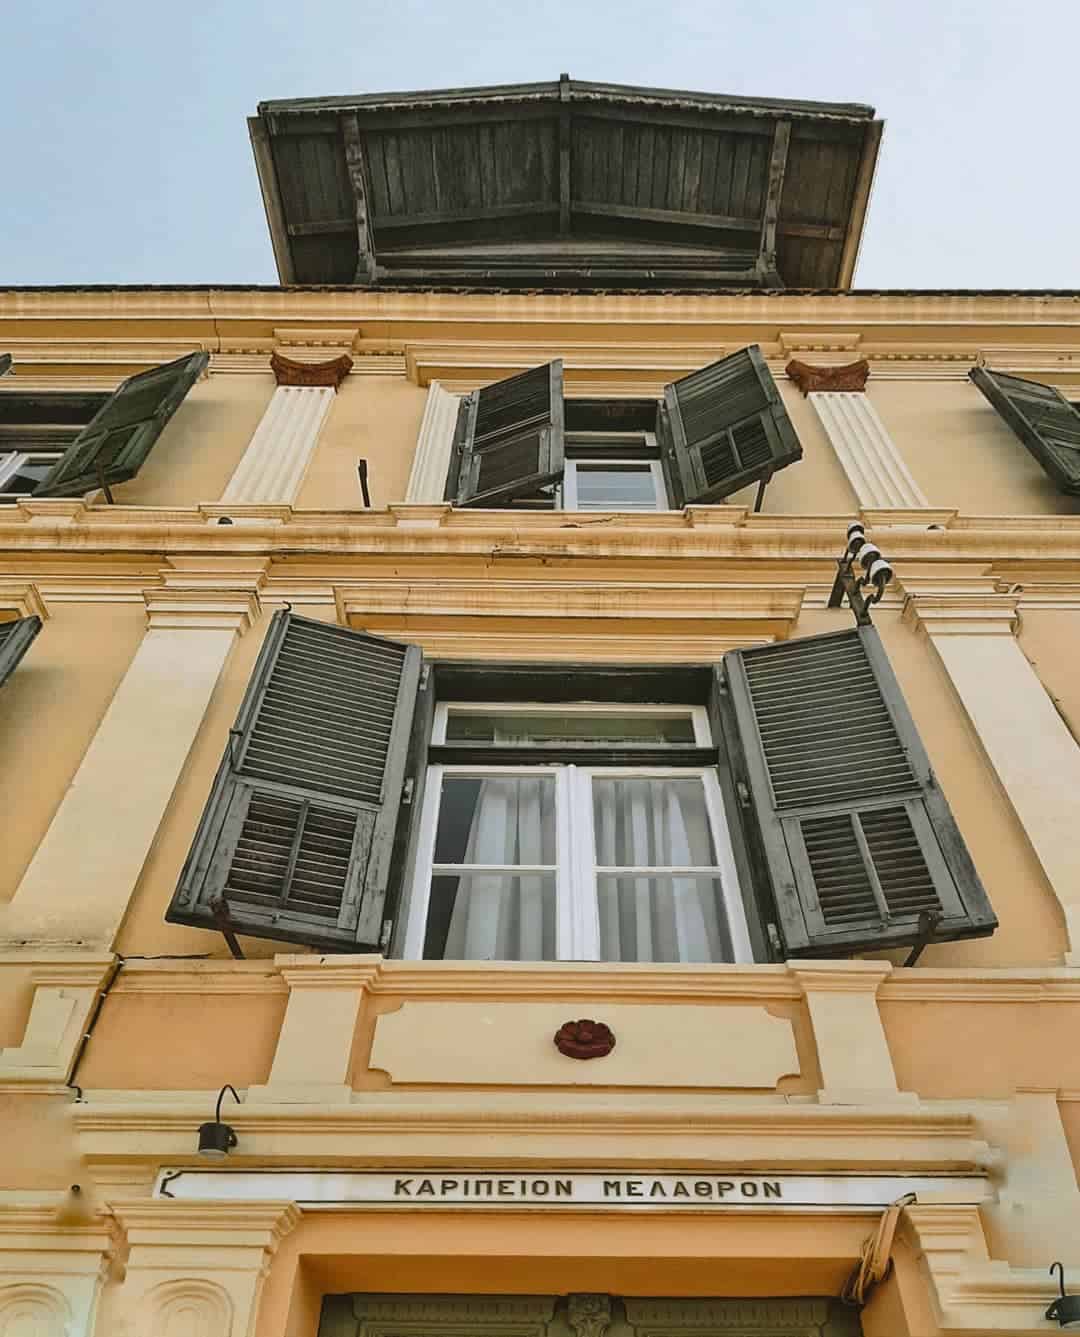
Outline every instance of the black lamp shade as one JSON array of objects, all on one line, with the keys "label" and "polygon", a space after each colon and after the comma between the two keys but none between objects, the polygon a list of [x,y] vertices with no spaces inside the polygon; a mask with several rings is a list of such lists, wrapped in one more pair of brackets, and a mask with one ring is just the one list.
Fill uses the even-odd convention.
[{"label": "black lamp shade", "polygon": [[225,1157],[231,1149],[237,1145],[237,1137],[233,1128],[227,1124],[216,1120],[200,1124],[198,1150],[200,1155],[209,1158],[220,1159]]},{"label": "black lamp shade", "polygon": [[1047,1310],[1045,1315],[1046,1319],[1056,1319],[1061,1329],[1080,1330],[1080,1295],[1064,1295],[1055,1300]]}]

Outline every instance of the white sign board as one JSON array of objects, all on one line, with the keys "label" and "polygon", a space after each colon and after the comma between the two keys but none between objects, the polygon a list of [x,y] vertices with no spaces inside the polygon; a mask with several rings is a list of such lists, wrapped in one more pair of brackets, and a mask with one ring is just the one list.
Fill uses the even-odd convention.
[{"label": "white sign board", "polygon": [[981,1176],[899,1176],[687,1173],[635,1172],[409,1170],[391,1173],[356,1171],[209,1171],[183,1169],[161,1171],[154,1195],[190,1201],[292,1201],[305,1208],[503,1208],[717,1210],[722,1209],[759,1210],[829,1208],[848,1210],[880,1210],[906,1194],[933,1195],[934,1200],[970,1205],[989,1198],[987,1180]]}]

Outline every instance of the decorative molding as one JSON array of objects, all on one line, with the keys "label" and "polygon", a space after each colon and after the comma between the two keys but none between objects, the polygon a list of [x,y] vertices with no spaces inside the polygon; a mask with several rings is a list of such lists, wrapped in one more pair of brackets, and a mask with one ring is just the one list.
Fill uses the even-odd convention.
[{"label": "decorative molding", "polygon": [[610,1296],[602,1294],[571,1293],[568,1298],[567,1307],[567,1322],[576,1337],[602,1337],[611,1324],[613,1316]]},{"label": "decorative molding", "polygon": [[247,447],[221,497],[220,505],[235,523],[245,523],[247,518],[232,515],[227,509],[238,505],[280,506],[296,499],[337,390],[331,384],[310,382],[306,387],[295,381],[283,382],[281,378]]},{"label": "decorative molding", "polygon": [[[760,1003],[730,1009],[721,1020],[708,1003],[668,1003],[660,1012],[652,999],[627,1002],[616,988],[603,1006],[608,1024],[591,1023],[626,1037],[623,1046],[602,1045],[595,1054],[571,1052],[569,1046],[551,1038],[567,1030],[565,1019],[577,987],[567,982],[561,1000],[521,999],[508,990],[499,1000],[466,1001],[450,991],[451,1002],[407,995],[398,1010],[378,1015],[368,1064],[386,1073],[392,1083],[471,1088],[494,1085],[518,1088],[584,1086],[695,1090],[710,1089],[774,1091],[784,1077],[800,1075],[801,1069],[791,1018],[773,1015]],[[564,1057],[585,1058],[606,1056],[602,1064],[565,1063]]]},{"label": "decorative molding", "polygon": [[116,966],[111,955],[78,952],[44,959],[40,955],[23,957],[9,954],[3,960],[31,966],[31,981],[34,991],[29,1015],[20,1046],[0,1049],[0,1091],[7,1087],[41,1090],[64,1089],[91,1011],[101,988]]},{"label": "decorative molding", "polygon": [[418,434],[411,472],[405,495],[407,505],[436,504],[443,502],[461,398],[446,391],[439,380],[431,380],[429,386],[423,417]]},{"label": "decorative molding", "polygon": [[863,336],[859,331],[810,331],[794,333],[781,331],[776,338],[782,353],[792,355],[802,352],[821,353],[854,352],[858,349]]},{"label": "decorative molding", "polygon": [[257,593],[238,590],[215,591],[204,587],[188,588],[167,588],[146,589],[144,596],[147,612],[147,626],[149,631],[185,629],[202,630],[224,630],[243,635],[260,615],[260,605]]},{"label": "decorative molding", "polygon": [[847,364],[830,366],[812,365],[794,358],[784,368],[786,374],[800,389],[805,396],[812,392],[864,392],[871,364],[863,358]]},{"label": "decorative molding", "polygon": [[583,1060],[607,1056],[615,1048],[616,1038],[610,1027],[604,1023],[588,1019],[565,1022],[554,1035],[553,1042],[560,1054],[574,1059]]},{"label": "decorative molding", "polygon": [[298,361],[288,357],[275,350],[270,357],[270,366],[279,387],[327,387],[336,390],[353,367],[353,360],[346,353],[329,361],[316,362]]},{"label": "decorative molding", "polygon": [[38,616],[43,622],[49,618],[50,613],[38,587],[35,583],[23,581],[16,578],[0,577],[0,610],[12,610],[19,618]]},{"label": "decorative molding", "polygon": [[929,507],[929,502],[909,471],[899,450],[867,394],[853,392],[857,386],[824,391],[813,387],[808,395],[861,507],[888,509],[894,506],[905,511]]},{"label": "decorative molding", "polygon": [[1003,593],[969,594],[962,593],[958,595],[922,593],[917,589],[908,591],[903,607],[903,620],[910,625],[920,628],[932,637],[951,635],[974,636],[1014,636],[1018,627],[1019,595]]}]

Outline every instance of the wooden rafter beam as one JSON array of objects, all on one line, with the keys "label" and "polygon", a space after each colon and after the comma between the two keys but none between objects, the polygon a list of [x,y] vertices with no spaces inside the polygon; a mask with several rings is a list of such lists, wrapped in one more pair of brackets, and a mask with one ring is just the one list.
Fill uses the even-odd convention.
[{"label": "wooden rafter beam", "polygon": [[774,277],[779,282],[776,257],[778,221],[791,134],[791,121],[777,120],[774,132],[760,242],[760,263],[763,275],[772,281]]},{"label": "wooden rafter beam", "polygon": [[347,174],[353,194],[358,247],[357,264],[353,282],[366,285],[374,283],[376,276],[375,248],[366,161],[358,117],[355,112],[345,114],[341,120]]},{"label": "wooden rafter beam", "polygon": [[571,225],[571,143],[572,135],[569,75],[564,73],[560,75],[559,101],[559,231],[563,234],[569,233]]}]

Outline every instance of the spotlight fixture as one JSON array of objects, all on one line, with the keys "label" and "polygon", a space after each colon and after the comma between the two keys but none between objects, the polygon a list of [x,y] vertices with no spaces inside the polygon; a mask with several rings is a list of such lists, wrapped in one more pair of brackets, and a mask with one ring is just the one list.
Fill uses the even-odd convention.
[{"label": "spotlight fixture", "polygon": [[1056,1319],[1061,1329],[1070,1330],[1080,1330],[1080,1295],[1068,1295],[1065,1290],[1064,1269],[1062,1262],[1058,1261],[1052,1264],[1049,1270],[1051,1277],[1057,1272],[1059,1282],[1060,1294],[1045,1311],[1045,1319]]},{"label": "spotlight fixture", "polygon": [[219,1093],[217,1100],[214,1120],[203,1123],[199,1129],[198,1153],[202,1156],[213,1159],[223,1159],[237,1144],[237,1138],[234,1128],[221,1120],[221,1104],[226,1091],[231,1092],[235,1100],[240,1104],[240,1099],[233,1085],[226,1084]]},{"label": "spotlight fixture", "polygon": [[[830,609],[842,606],[845,595],[859,625],[871,625],[870,607],[881,599],[894,574],[893,569],[877,545],[867,538],[864,523],[856,521],[847,527],[845,552],[837,561],[837,573],[828,603]],[[861,578],[856,572],[856,563],[862,572]]]}]

